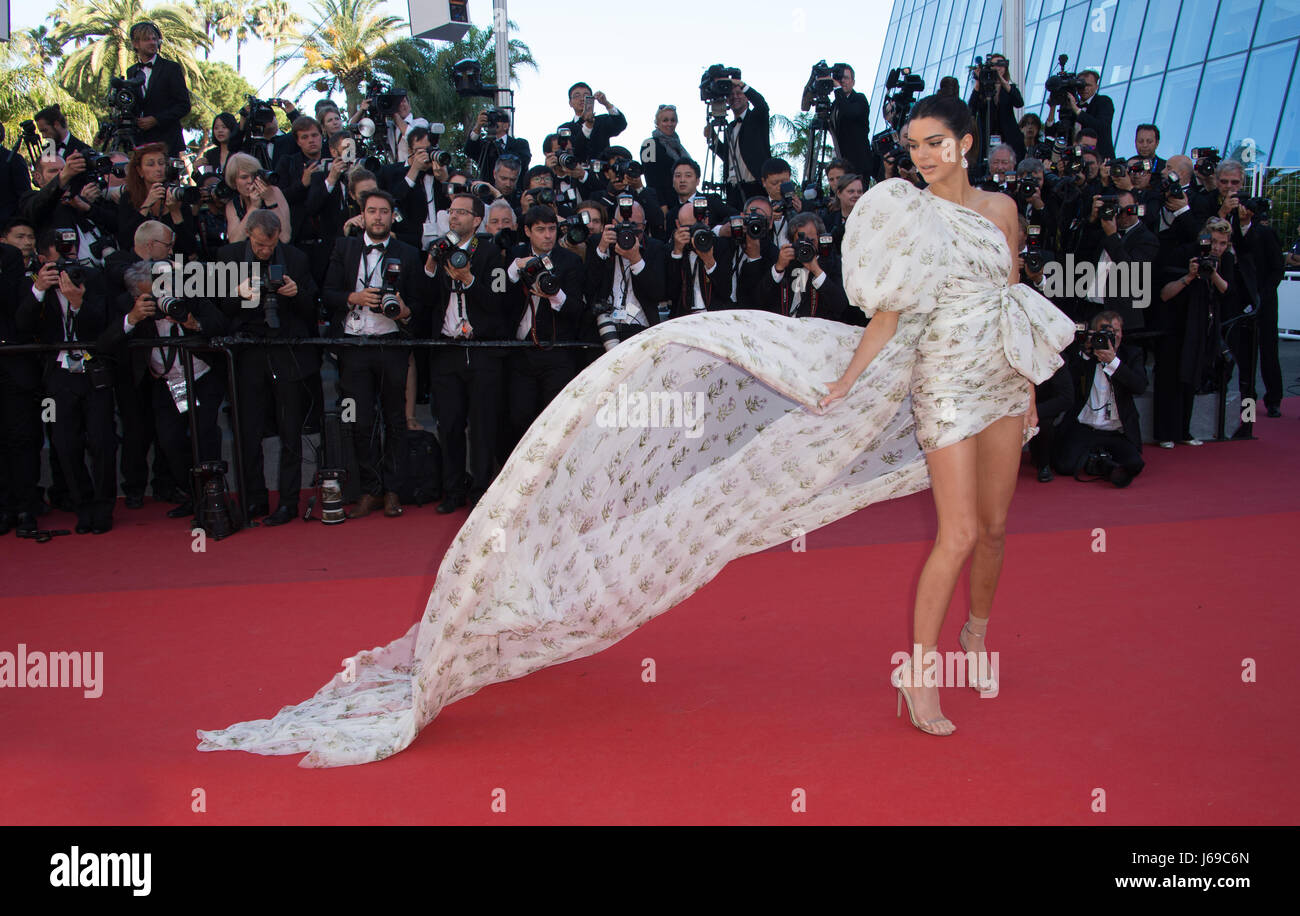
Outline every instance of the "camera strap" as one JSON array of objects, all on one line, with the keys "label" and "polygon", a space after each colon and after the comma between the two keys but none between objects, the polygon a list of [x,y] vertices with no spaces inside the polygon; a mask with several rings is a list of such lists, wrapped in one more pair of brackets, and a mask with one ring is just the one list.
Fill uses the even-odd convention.
[{"label": "camera strap", "polygon": [[[163,372],[164,376],[171,370],[176,362],[178,347],[161,347],[161,356],[163,364]],[[179,324],[173,321],[168,332],[168,337],[173,338],[182,336],[183,332]]]}]

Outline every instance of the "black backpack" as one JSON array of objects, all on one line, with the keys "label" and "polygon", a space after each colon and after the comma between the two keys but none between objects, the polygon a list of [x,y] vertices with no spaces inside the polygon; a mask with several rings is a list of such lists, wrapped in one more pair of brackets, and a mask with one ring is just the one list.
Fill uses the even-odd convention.
[{"label": "black backpack", "polygon": [[407,451],[407,471],[404,484],[397,494],[404,505],[413,504],[419,506],[440,500],[442,496],[442,465],[440,447],[437,439],[433,433],[425,430],[405,430],[404,446]]}]

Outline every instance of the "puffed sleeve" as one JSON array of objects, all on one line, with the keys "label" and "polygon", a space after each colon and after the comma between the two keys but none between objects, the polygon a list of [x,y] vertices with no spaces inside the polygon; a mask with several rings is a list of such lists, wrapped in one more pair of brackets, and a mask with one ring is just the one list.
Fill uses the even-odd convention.
[{"label": "puffed sleeve", "polygon": [[935,233],[925,231],[925,209],[920,190],[904,179],[894,178],[876,184],[861,197],[847,219],[842,249],[843,284],[850,303],[860,309],[870,318],[879,310],[912,313],[926,313],[935,307],[934,287],[948,261]]}]

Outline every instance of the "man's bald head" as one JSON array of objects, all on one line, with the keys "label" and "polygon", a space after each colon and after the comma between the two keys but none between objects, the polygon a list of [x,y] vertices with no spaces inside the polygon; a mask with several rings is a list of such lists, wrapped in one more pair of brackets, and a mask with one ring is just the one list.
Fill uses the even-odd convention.
[{"label": "man's bald head", "polygon": [[1191,182],[1193,173],[1193,162],[1189,157],[1180,154],[1169,157],[1167,161],[1167,167],[1175,171],[1179,176],[1180,180],[1183,185],[1187,185]]}]

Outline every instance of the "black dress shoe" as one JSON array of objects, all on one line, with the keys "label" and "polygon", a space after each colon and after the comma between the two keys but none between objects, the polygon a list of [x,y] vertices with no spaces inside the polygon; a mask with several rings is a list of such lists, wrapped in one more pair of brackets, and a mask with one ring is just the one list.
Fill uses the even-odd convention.
[{"label": "black dress shoe", "polygon": [[195,515],[192,501],[188,501],[169,510],[166,514],[168,518],[177,519]]},{"label": "black dress shoe", "polygon": [[74,529],[77,535],[90,533],[92,530],[91,524],[87,521],[83,521],[79,520]]},{"label": "black dress shoe", "polygon": [[1041,482],[1051,482],[1054,478],[1054,474],[1050,466],[1044,466],[1038,470],[1038,480]]},{"label": "black dress shoe", "polygon": [[285,524],[293,520],[297,513],[296,507],[292,507],[285,505],[280,505],[274,512],[263,519],[262,524],[265,526],[277,526]]},{"label": "black dress shoe", "polygon": [[93,535],[98,535],[107,533],[111,531],[113,526],[111,521],[102,521],[96,523],[91,530]]},{"label": "black dress shoe", "polygon": [[191,493],[184,489],[179,487],[174,487],[169,490],[162,491],[162,495],[159,495],[159,490],[155,488],[155,498],[161,501],[165,501],[177,504],[182,504],[192,499]]},{"label": "black dress shoe", "polygon": [[443,514],[449,513],[466,504],[466,499],[464,495],[448,495],[436,508],[437,512]]},{"label": "black dress shoe", "polygon": [[4,513],[0,515],[0,535],[8,534],[17,525],[17,519],[15,515],[11,513]]},{"label": "black dress shoe", "polygon": [[124,499],[124,504],[127,509],[139,509],[144,507],[144,496],[141,494],[127,494]]},{"label": "black dress shoe", "polygon": [[1267,406],[1266,413],[1269,418],[1278,418],[1282,416],[1282,412],[1278,406]]},{"label": "black dress shoe", "polygon": [[28,533],[37,531],[37,524],[35,516],[29,513],[18,513],[16,517],[16,528],[19,533]]},{"label": "black dress shoe", "polygon": [[265,502],[253,502],[248,507],[247,513],[249,519],[267,515],[269,514],[269,503]]}]

